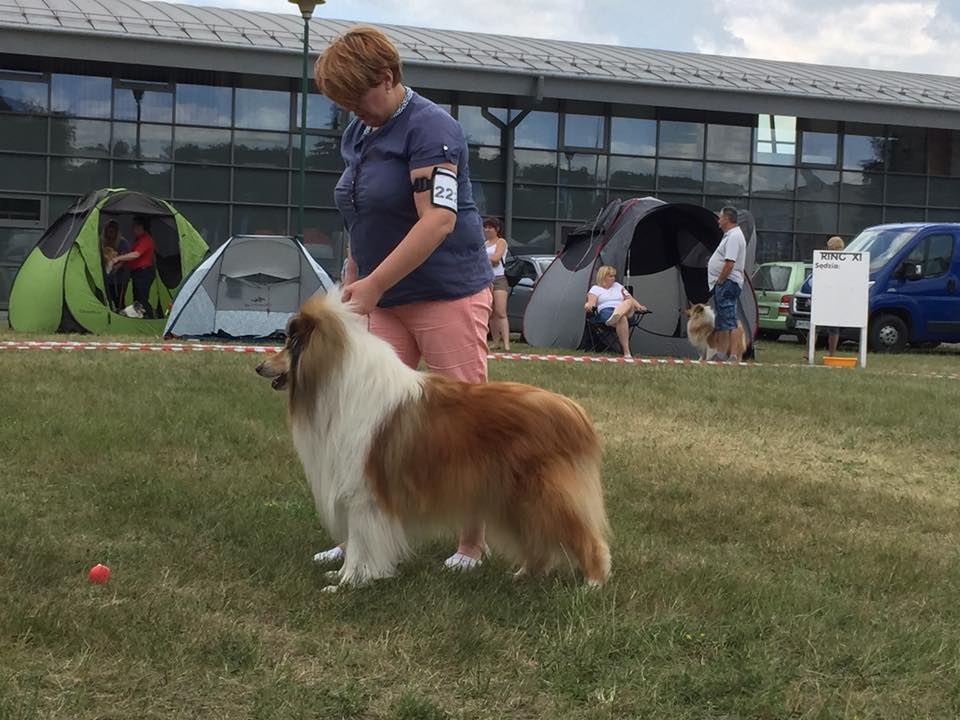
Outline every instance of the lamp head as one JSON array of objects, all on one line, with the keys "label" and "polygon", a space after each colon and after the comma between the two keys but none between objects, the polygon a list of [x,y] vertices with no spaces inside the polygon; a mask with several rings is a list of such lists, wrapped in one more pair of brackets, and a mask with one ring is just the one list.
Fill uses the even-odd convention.
[{"label": "lamp head", "polygon": [[326,0],[288,0],[288,2],[297,6],[300,10],[301,14],[304,19],[310,19],[314,10],[317,5],[324,4]]}]

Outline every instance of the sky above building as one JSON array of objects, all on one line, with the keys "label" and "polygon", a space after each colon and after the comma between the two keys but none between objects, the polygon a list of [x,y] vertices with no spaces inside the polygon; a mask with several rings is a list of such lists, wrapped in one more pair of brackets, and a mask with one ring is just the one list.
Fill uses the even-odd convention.
[{"label": "sky above building", "polygon": [[[494,0],[447,2],[428,0],[329,0],[315,12],[331,18],[363,22],[404,25],[702,53],[960,76],[960,0],[669,0],[664,3],[648,3],[637,0]],[[188,4],[297,14],[296,7],[285,0],[191,0]]]}]

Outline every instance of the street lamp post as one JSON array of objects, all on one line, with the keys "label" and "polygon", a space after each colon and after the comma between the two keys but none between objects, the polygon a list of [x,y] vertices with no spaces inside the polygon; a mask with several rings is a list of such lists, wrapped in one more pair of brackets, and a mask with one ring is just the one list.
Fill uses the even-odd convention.
[{"label": "street lamp post", "polygon": [[309,86],[308,73],[309,47],[309,22],[314,10],[317,5],[324,4],[326,0],[287,0],[299,8],[303,21],[302,83],[301,89],[300,138],[300,164],[299,187],[298,228],[299,240],[304,241],[305,174],[306,160],[306,141],[307,107]]}]

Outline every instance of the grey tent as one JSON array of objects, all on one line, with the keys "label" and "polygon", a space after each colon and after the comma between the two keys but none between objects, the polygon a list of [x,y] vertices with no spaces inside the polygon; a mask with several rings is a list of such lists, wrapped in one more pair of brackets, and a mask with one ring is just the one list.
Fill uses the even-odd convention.
[{"label": "grey tent", "polygon": [[287,236],[240,235],[232,237],[194,270],[179,291],[164,332],[166,336],[203,336],[216,335],[232,337],[263,338],[283,334],[289,318],[307,298],[318,291],[326,291],[333,287],[333,281],[297,239]]},{"label": "grey tent", "polygon": [[[585,332],[584,300],[599,265],[610,265],[617,269],[618,279],[653,313],[644,318],[631,337],[631,353],[640,355],[696,357],[696,352],[687,340],[684,310],[689,304],[708,301],[707,262],[722,237],[714,213],[700,206],[685,204],[668,204],[651,197],[612,201],[594,221],[575,230],[568,237],[563,249],[538,282],[525,312],[523,334],[530,343],[537,346],[575,349],[582,346]],[[756,299],[748,275],[740,301],[741,318],[751,339],[758,324]],[[748,239],[748,257],[752,257],[750,247],[756,245],[752,216],[745,212],[740,221]]]}]

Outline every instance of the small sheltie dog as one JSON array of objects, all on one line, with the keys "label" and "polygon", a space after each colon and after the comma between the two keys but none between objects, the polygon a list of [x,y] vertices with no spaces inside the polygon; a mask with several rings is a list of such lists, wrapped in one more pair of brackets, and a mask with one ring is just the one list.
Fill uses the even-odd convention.
[{"label": "small sheltie dog", "polygon": [[[699,351],[701,361],[709,359],[717,352],[717,332],[715,328],[715,317],[713,309],[706,305],[698,303],[685,310],[684,314],[688,316],[687,327],[687,336],[691,344]],[[739,362],[746,351],[745,333],[742,322],[738,319],[736,328],[730,331],[730,355],[735,361]]]},{"label": "small sheltie dog", "polygon": [[389,344],[366,331],[366,323],[332,293],[311,297],[289,321],[285,347],[255,368],[278,390],[287,389],[290,427],[322,524],[337,542],[347,541],[342,570],[330,574],[340,588],[392,576],[414,541],[469,524],[484,523],[491,546],[520,563],[519,575],[544,573],[567,563],[578,566],[590,586],[604,582],[610,573],[609,530],[599,472],[600,446],[596,431],[582,408],[568,398],[528,385],[505,382],[470,384],[407,368]]}]

